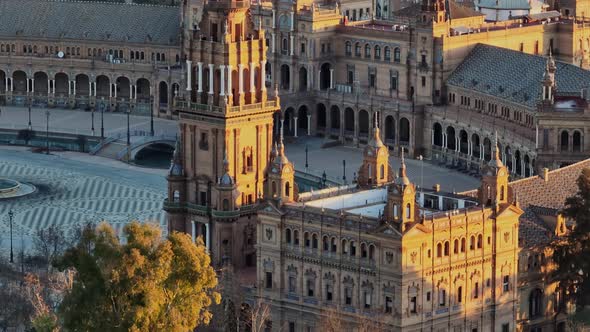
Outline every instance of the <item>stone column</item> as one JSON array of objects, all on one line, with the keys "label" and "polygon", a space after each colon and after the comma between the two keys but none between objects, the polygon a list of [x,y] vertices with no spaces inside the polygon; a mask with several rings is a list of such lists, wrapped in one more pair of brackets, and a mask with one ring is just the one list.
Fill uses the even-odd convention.
[{"label": "stone column", "polygon": [[8,77],[5,77],[5,92],[8,92],[9,90],[9,81]]},{"label": "stone column", "polygon": [[220,65],[220,96],[225,96],[225,65]]},{"label": "stone column", "polygon": [[89,79],[89,97],[93,96],[93,84]]},{"label": "stone column", "polygon": [[311,65],[309,65],[307,72],[307,91],[311,91],[313,87],[313,79],[312,81],[313,75],[313,66]]},{"label": "stone column", "polygon": [[34,79],[35,78],[31,79],[31,91],[33,95],[34,93]]},{"label": "stone column", "polygon": [[186,69],[187,73],[186,77],[187,81],[186,91],[191,91],[192,89],[192,63],[190,60],[186,60]]},{"label": "stone column", "polygon": [[130,95],[129,96],[130,100],[134,99],[134,88],[133,84],[130,83],[129,87],[130,91]]},{"label": "stone column", "polygon": [[298,117],[296,116],[293,117],[294,129],[294,137],[298,137]]},{"label": "stone column", "polygon": [[292,35],[290,35],[290,55],[293,56],[294,54],[294,36]]},{"label": "stone column", "polygon": [[210,251],[210,236],[209,227],[209,223],[206,223],[205,226],[205,236],[204,234],[205,240],[205,244],[208,251]]},{"label": "stone column", "polygon": [[272,11],[272,29],[275,29],[276,25],[276,11],[274,8]]},{"label": "stone column", "polygon": [[[233,89],[232,80],[232,65],[227,65],[227,90],[226,94],[229,98],[227,99],[232,99],[231,98],[231,97],[233,94],[232,87]],[[230,104],[231,102],[231,100],[230,100]]]},{"label": "stone column", "polygon": [[317,86],[317,90],[320,91],[321,89],[321,70],[318,70],[318,75]]},{"label": "stone column", "polygon": [[197,92],[199,93],[203,92],[202,86],[203,72],[202,68],[203,64],[202,62],[198,62],[197,64],[198,72],[197,76],[198,75],[197,79],[198,87]]},{"label": "stone column", "polygon": [[193,220],[191,220],[191,235],[192,241],[194,244],[196,237],[196,232],[195,221]]},{"label": "stone column", "polygon": [[359,112],[360,111],[356,110],[354,112],[354,128],[353,145],[358,146],[359,140]]},{"label": "stone column", "polygon": [[208,65],[209,69],[209,90],[208,94],[211,95],[215,94],[214,93],[214,71],[214,64],[210,64]]},{"label": "stone column", "polygon": [[[253,62],[250,62],[250,93],[254,94],[256,92],[255,77],[255,67]],[[254,95],[253,98],[251,99],[254,99]]]},{"label": "stone column", "polygon": [[51,93],[51,81],[52,80],[48,79],[48,85],[47,83],[48,89],[48,95],[52,94]]},{"label": "stone column", "polygon": [[334,80],[333,78],[334,74],[334,70],[332,67],[330,70],[330,83],[329,88],[332,89],[334,88]]},{"label": "stone column", "polygon": [[76,93],[76,81],[74,80],[72,81],[73,87],[73,94],[75,97]]},{"label": "stone column", "polygon": [[310,136],[311,134],[311,114],[308,114],[307,117],[307,135]]},{"label": "stone column", "polygon": [[260,64],[261,68],[261,89],[262,91],[266,91],[266,70],[265,68],[267,60],[261,60]]},{"label": "stone column", "polygon": [[238,71],[239,75],[238,80],[238,89],[239,95],[242,95],[244,93],[243,88],[243,66],[242,64],[238,64]]},{"label": "stone column", "polygon": [[484,160],[485,156],[485,147],[483,143],[480,143],[480,159],[483,160]]},{"label": "stone column", "polygon": [[291,32],[294,31],[294,13],[295,12],[291,11],[290,29]]},{"label": "stone column", "polygon": [[280,136],[283,137],[284,137],[284,117],[281,117],[280,120]]},{"label": "stone column", "polygon": [[274,31],[272,34],[271,32],[271,52],[274,54],[276,52],[275,41],[276,39]]},{"label": "stone column", "polygon": [[117,85],[115,82],[113,85],[113,89],[114,97],[117,98]]}]

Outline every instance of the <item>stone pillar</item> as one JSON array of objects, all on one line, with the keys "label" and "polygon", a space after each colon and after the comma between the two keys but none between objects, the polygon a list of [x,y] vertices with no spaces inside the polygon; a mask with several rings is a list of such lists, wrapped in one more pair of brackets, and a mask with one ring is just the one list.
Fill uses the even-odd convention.
[{"label": "stone pillar", "polygon": [[210,251],[210,238],[209,223],[206,223],[205,226],[205,244],[208,251]]},{"label": "stone pillar", "polygon": [[293,117],[294,129],[294,137],[298,137],[298,117],[296,116]]},{"label": "stone pillar", "polygon": [[220,65],[220,96],[225,96],[225,65]]},{"label": "stone pillar", "polygon": [[320,91],[321,89],[321,70],[318,70],[318,75],[317,86],[317,90]]},{"label": "stone pillar", "polygon": [[75,97],[76,93],[76,81],[74,80],[72,81],[73,87],[73,94]]},{"label": "stone pillar", "polygon": [[[232,65],[227,65],[227,90],[226,95],[229,97],[231,97],[233,94],[232,87],[233,89],[232,78]],[[231,104],[231,100],[230,100],[230,104]],[[228,99],[232,99],[230,98],[228,98]]]},{"label": "stone pillar", "polygon": [[294,31],[294,13],[295,12],[291,11],[290,29],[291,32]]},{"label": "stone pillar", "polygon": [[196,237],[196,232],[195,221],[193,220],[191,220],[191,235],[192,241],[194,244]]},{"label": "stone pillar", "polygon": [[6,75],[5,80],[5,92],[8,92],[9,90],[9,79]]},{"label": "stone pillar", "polygon": [[311,91],[313,87],[313,79],[312,81],[313,75],[313,66],[311,65],[309,65],[307,72],[308,73],[307,78],[307,91]]},{"label": "stone pillar", "polygon": [[[273,33],[275,32],[271,33],[271,52],[274,54],[276,51],[275,42],[276,44],[275,40],[276,41],[275,33]],[[273,22],[274,24],[274,21]]]},{"label": "stone pillar", "polygon": [[307,135],[310,136],[311,134],[311,114],[308,114],[307,117]]},{"label": "stone pillar", "polygon": [[93,95],[93,84],[89,79],[89,97],[92,97]]},{"label": "stone pillar", "polygon": [[266,70],[265,68],[267,60],[262,60],[260,61],[261,71],[261,89],[262,91],[266,91]]},{"label": "stone pillar", "polygon": [[332,67],[330,70],[330,83],[329,88],[332,89],[334,88],[334,70]]},{"label": "stone pillar", "polygon": [[209,69],[209,95],[213,95],[214,93],[214,72],[214,64],[210,64],[208,65]]},{"label": "stone pillar", "polygon": [[33,95],[34,93],[34,79],[35,78],[31,79],[31,91]]},{"label": "stone pillar", "polygon": [[281,117],[280,120],[280,136],[283,137],[284,137],[284,117]]},{"label": "stone pillar", "polygon": [[186,91],[191,91],[192,89],[192,63],[190,60],[186,60],[186,69],[187,73],[186,76],[187,82]]},{"label": "stone pillar", "polygon": [[117,85],[115,82],[113,85],[113,89],[114,97],[117,98]]},{"label": "stone pillar", "polygon": [[294,36],[292,35],[290,35],[290,55],[293,56],[294,54]]},{"label": "stone pillar", "polygon": [[[256,92],[255,77],[255,67],[253,62],[250,62],[250,93],[254,94]],[[253,97],[252,99],[254,99]]]},{"label": "stone pillar", "polygon": [[238,64],[238,89],[239,95],[242,95],[244,93],[243,88],[243,66],[242,64]]},{"label": "stone pillar", "polygon": [[354,112],[354,130],[353,145],[358,146],[359,140],[359,112],[360,111],[356,110]]},{"label": "stone pillar", "polygon": [[275,29],[276,25],[276,11],[274,8],[272,11],[272,29]]},{"label": "stone pillar", "polygon": [[485,156],[485,147],[483,143],[480,143],[480,159],[483,160],[484,160]]},{"label": "stone pillar", "polygon": [[130,94],[129,96],[130,100],[134,99],[134,87],[130,82],[130,87],[129,85],[130,90]]},{"label": "stone pillar", "polygon": [[198,74],[197,80],[198,86],[197,92],[199,93],[203,92],[202,86],[203,76],[203,72],[202,68],[203,64],[202,62],[198,62],[197,64]]},{"label": "stone pillar", "polygon": [[51,95],[51,81],[52,80],[48,79],[48,85],[47,83],[48,89],[48,95]]}]

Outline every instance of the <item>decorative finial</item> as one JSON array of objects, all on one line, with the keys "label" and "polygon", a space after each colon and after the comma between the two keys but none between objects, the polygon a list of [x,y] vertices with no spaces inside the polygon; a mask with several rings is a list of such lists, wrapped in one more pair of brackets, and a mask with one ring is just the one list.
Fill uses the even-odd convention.
[{"label": "decorative finial", "polygon": [[500,159],[499,154],[498,141],[498,137],[497,130],[495,130],[494,143],[494,156],[495,160],[499,160]]},{"label": "decorative finial", "polygon": [[223,160],[224,170],[227,174],[229,171],[229,163],[227,149],[228,148],[224,149],[224,158]]}]

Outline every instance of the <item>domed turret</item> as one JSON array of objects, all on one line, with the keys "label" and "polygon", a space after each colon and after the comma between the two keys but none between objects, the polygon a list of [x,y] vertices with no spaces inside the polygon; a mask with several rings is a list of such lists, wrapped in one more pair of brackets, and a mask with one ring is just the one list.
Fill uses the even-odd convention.
[{"label": "domed turret", "polygon": [[375,118],[372,137],[371,138],[364,150],[363,157],[363,163],[360,168],[358,174],[358,182],[359,186],[364,187],[380,186],[393,180],[393,172],[389,163],[389,155],[388,148],[383,143],[380,136],[380,132],[377,121],[377,116]]}]

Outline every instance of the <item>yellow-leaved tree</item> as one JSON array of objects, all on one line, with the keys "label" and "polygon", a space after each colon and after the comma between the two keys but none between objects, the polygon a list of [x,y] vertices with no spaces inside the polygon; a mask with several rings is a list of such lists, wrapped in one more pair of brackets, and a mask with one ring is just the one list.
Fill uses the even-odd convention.
[{"label": "yellow-leaved tree", "polygon": [[65,296],[58,310],[59,323],[66,331],[188,331],[211,320],[210,305],[220,302],[220,296],[215,290],[217,279],[215,272],[210,264],[210,258],[202,242],[193,243],[188,235],[176,232],[169,235],[167,239],[161,237],[160,229],[155,225],[132,222],[124,227],[125,242],[121,243],[112,228],[106,223],[84,229],[77,244],[68,250],[54,264],[61,270],[72,269],[76,272],[71,290]]}]

